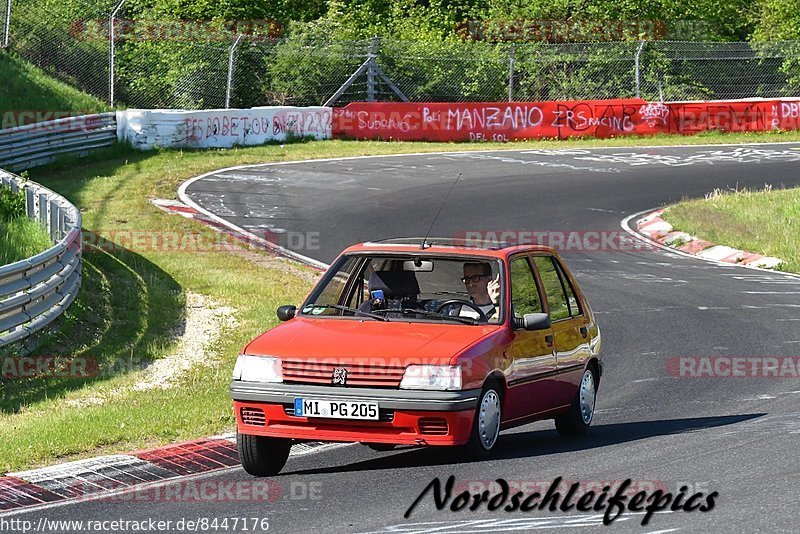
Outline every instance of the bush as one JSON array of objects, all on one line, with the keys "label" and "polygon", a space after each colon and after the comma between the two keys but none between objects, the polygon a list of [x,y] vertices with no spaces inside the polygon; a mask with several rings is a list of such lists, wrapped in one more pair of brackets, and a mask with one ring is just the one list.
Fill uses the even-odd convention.
[{"label": "bush", "polygon": [[7,222],[25,215],[25,196],[23,191],[13,192],[7,187],[0,186],[0,224]]}]

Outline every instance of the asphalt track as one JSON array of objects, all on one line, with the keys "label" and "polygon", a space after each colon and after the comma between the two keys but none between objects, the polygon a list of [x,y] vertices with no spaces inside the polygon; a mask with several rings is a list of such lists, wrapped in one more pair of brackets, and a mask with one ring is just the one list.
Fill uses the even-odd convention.
[{"label": "asphalt track", "polygon": [[[282,488],[280,497],[270,504],[241,498],[222,502],[127,502],[123,500],[76,503],[14,516],[31,519],[171,519],[207,517],[269,517],[270,532],[488,532],[566,528],[595,531],[704,532],[797,532],[800,435],[800,384],[797,378],[676,378],[667,372],[668,359],[681,356],[797,356],[800,352],[800,278],[702,261],[663,251],[562,252],[595,310],[602,330],[605,366],[594,423],[588,435],[571,441],[558,437],[551,422],[536,423],[501,434],[494,459],[461,463],[446,449],[405,449],[379,454],[357,444],[291,459],[276,481]],[[459,173],[463,174],[433,229],[433,235],[461,235],[469,231],[619,231],[621,221],[631,214],[720,188],[800,186],[800,145],[780,145],[490,152],[381,157],[259,166],[219,171],[190,183],[184,192],[193,202],[235,225],[251,231],[269,230],[302,246],[296,252],[329,263],[344,246],[364,240],[424,234],[441,199]],[[436,510],[429,496],[406,521],[402,514],[432,479],[451,475],[462,481],[484,481],[500,478],[538,488],[559,476],[571,481],[603,483],[627,479],[677,492],[682,484],[703,492],[719,491],[716,508],[709,512],[656,513],[647,527],[641,526],[642,515],[626,511],[609,527],[602,526],[602,513],[482,512]],[[241,469],[233,468],[203,479],[220,481],[251,481]]]}]

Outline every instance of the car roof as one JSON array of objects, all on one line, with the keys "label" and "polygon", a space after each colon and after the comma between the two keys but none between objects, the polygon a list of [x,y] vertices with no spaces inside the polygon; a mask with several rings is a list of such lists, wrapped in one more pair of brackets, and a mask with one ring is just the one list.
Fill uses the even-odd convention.
[{"label": "car roof", "polygon": [[423,242],[423,237],[398,237],[361,243],[347,248],[343,253],[387,252],[394,253],[422,254],[429,255],[434,254],[480,256],[496,258],[504,258],[517,253],[535,251],[556,254],[555,250],[547,246],[531,244],[519,244],[490,240],[455,238],[429,237],[425,239],[425,247],[420,247]]}]

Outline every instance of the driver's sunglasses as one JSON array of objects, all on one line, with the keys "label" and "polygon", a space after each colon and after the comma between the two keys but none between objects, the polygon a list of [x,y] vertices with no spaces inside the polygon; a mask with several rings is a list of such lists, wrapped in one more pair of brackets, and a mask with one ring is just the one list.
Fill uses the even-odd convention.
[{"label": "driver's sunglasses", "polygon": [[477,274],[479,275],[465,276],[461,278],[462,283],[466,284],[469,281],[476,283],[481,279],[490,276],[486,274]]}]

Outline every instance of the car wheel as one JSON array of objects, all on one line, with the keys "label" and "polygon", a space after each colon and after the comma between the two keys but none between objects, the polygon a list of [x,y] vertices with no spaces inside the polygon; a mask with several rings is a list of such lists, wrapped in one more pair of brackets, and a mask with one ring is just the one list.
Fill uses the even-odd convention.
[{"label": "car wheel", "polygon": [[494,383],[489,383],[482,390],[476,410],[472,431],[469,442],[465,447],[465,451],[469,457],[485,457],[491,453],[498,439],[502,417],[502,396],[500,388]]},{"label": "car wheel", "polygon": [[381,452],[385,452],[390,451],[395,449],[396,445],[388,443],[365,443],[363,444],[375,451]]},{"label": "car wheel", "polygon": [[557,431],[563,436],[581,435],[586,433],[592,421],[595,407],[596,395],[596,381],[595,376],[591,369],[586,369],[581,380],[578,392],[570,407],[569,411],[555,418],[555,423]]},{"label": "car wheel", "polygon": [[241,464],[244,469],[248,474],[259,477],[276,475],[285,466],[291,448],[292,440],[288,439],[244,434],[237,433],[237,446]]}]

